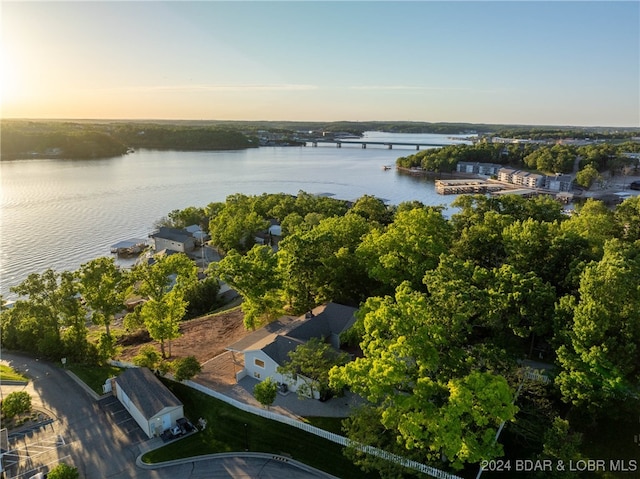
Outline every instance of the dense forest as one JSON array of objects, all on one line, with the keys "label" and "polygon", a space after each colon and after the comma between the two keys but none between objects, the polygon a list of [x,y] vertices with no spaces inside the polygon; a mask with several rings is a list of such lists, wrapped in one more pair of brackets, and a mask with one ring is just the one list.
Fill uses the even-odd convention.
[{"label": "dense forest", "polygon": [[396,133],[467,134],[491,135],[504,137],[534,139],[590,138],[621,142],[640,135],[638,129],[530,127],[460,123],[437,123],[396,121],[346,122],[231,121],[92,121],[2,120],[0,127],[0,150],[2,159],[55,157],[66,158],[102,158],[122,155],[132,148],[172,149],[179,150],[208,150],[241,149],[259,146],[258,136],[265,131],[276,133],[289,140],[289,144],[297,144],[305,138],[318,136],[324,132],[331,133],[345,132],[354,135],[361,135],[366,131],[380,131]]},{"label": "dense forest", "polygon": [[507,165],[551,175],[558,173],[572,173],[577,160],[578,168],[576,182],[581,186],[588,187],[603,173],[616,174],[637,172],[639,165],[638,159],[627,156],[627,154],[640,152],[640,143],[631,141],[617,144],[608,143],[600,143],[581,146],[572,146],[559,144],[547,145],[528,143],[506,144],[498,143],[478,142],[473,145],[453,145],[435,149],[422,150],[417,153],[396,159],[396,166],[403,168],[420,168],[425,171],[440,173],[456,171],[457,162],[480,162]]},{"label": "dense forest", "polygon": [[[302,193],[297,194],[232,195],[223,202],[173,211],[162,222],[179,227],[196,223],[206,227],[224,259],[209,266],[208,277],[223,280],[241,294],[246,326],[253,329],[284,314],[300,314],[328,300],[359,307],[356,324],[344,339],[359,351],[355,360],[328,371],[329,386],[335,394],[349,388],[367,401],[342,424],[347,437],[425,463],[473,476],[481,461],[495,458],[570,461],[588,458],[627,460],[637,458],[633,427],[640,403],[640,323],[640,197],[629,198],[612,210],[590,199],[568,217],[559,203],[547,198],[461,196],[454,202],[457,212],[447,219],[441,209],[413,201],[390,207],[376,197],[364,196],[353,203]],[[131,290],[148,301],[124,321],[133,331],[142,327],[161,342],[173,337],[190,301],[209,289],[197,286],[194,267],[176,254],[130,271],[117,272],[109,261],[94,260],[73,274],[49,272],[31,277],[12,290],[22,297],[12,309],[2,312],[2,345],[55,358],[84,351],[85,360],[98,360],[115,352],[107,327]],[[379,471],[382,477],[407,477],[413,473],[348,447],[344,452],[363,468]],[[79,292],[93,311],[94,322],[106,329],[97,345],[88,345],[83,305],[76,300]],[[283,237],[262,236],[267,244],[255,244],[273,221],[280,223]],[[521,471],[519,477],[555,477],[548,470],[543,475]],[[170,289],[167,281],[172,272],[176,283]]]},{"label": "dense forest", "polygon": [[171,149],[180,150],[222,150],[258,147],[258,141],[235,129],[207,126],[193,126],[166,124],[122,123],[56,122],[34,121],[6,121],[2,121],[0,133],[1,137],[0,148],[2,159],[55,157],[75,159],[103,158],[123,155],[131,148]]}]

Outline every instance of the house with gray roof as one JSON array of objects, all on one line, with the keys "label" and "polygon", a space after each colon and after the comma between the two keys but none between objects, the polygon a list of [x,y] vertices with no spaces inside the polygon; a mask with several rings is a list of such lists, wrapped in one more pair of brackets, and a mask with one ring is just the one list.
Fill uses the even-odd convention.
[{"label": "house with gray roof", "polygon": [[192,233],[186,230],[166,227],[161,227],[156,231],[149,235],[153,242],[155,251],[157,252],[165,249],[184,253],[193,251],[195,247],[195,238]]},{"label": "house with gray roof", "polygon": [[178,399],[148,368],[130,368],[114,379],[115,386],[114,391],[116,396],[149,438],[160,435],[165,431],[175,426],[178,419],[184,417],[183,405]]},{"label": "house with gray roof", "polygon": [[295,381],[278,373],[277,368],[289,360],[289,353],[313,338],[320,338],[329,343],[336,349],[340,349],[340,335],[351,327],[355,322],[355,316],[356,308],[335,303],[328,303],[317,307],[302,316],[296,318],[288,316],[284,316],[249,335],[226,349],[234,353],[234,362],[236,353],[244,356],[244,367],[235,375],[238,381],[247,375],[261,381],[271,377],[275,382],[287,384],[289,390],[296,391],[300,385],[304,384],[303,380],[299,378]]}]

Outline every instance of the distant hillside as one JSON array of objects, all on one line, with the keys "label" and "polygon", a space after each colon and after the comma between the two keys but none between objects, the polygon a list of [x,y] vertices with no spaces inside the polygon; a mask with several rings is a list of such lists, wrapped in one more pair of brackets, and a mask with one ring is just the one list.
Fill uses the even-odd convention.
[{"label": "distant hillside", "polygon": [[83,159],[113,157],[123,155],[131,148],[143,148],[189,150],[221,150],[257,147],[257,140],[248,137],[238,130],[214,126],[202,127],[166,124],[66,122],[44,121],[16,121],[6,120],[1,123],[0,136],[0,150],[2,159],[55,157],[60,158]]}]

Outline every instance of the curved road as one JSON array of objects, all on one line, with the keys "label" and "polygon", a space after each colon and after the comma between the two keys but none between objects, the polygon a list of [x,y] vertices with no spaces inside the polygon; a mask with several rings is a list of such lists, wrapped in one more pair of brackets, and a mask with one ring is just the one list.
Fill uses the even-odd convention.
[{"label": "curved road", "polygon": [[314,479],[332,477],[310,468],[301,469],[292,464],[269,458],[243,457],[225,457],[194,461],[185,460],[182,464],[150,470],[139,468],[134,464],[143,442],[134,435],[126,434],[108,419],[106,414],[86,392],[62,370],[47,362],[21,355],[3,353],[1,359],[31,379],[27,386],[17,386],[1,385],[0,390],[2,397],[13,391],[26,390],[31,394],[33,404],[49,411],[55,416],[55,422],[10,442],[12,446],[20,450],[21,468],[17,477],[26,479],[36,472],[34,468],[44,465],[52,467],[61,460],[75,465],[84,479],[175,479],[250,479]]}]

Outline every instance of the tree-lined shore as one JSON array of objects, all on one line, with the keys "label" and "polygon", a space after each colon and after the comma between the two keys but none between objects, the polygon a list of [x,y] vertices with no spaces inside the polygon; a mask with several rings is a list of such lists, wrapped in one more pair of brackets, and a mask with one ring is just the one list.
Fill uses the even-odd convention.
[{"label": "tree-lined shore", "polygon": [[[518,454],[518,459],[576,461],[589,456],[608,424],[624,424],[624,417],[637,410],[640,387],[640,323],[637,279],[640,275],[640,197],[629,198],[612,210],[590,199],[568,217],[560,204],[549,198],[462,196],[453,203],[459,211],[447,219],[440,208],[411,202],[389,207],[376,197],[364,196],[353,203],[302,193],[297,194],[232,195],[224,202],[172,211],[164,221],[176,227],[197,223],[208,229],[212,242],[225,256],[220,262],[209,265],[208,278],[225,281],[241,295],[246,328],[254,329],[284,314],[300,314],[328,300],[359,307],[356,323],[344,341],[359,351],[355,360],[332,368],[321,384],[336,394],[347,388],[363,397],[367,403],[342,424],[348,437],[415,460],[453,469],[474,468],[483,460]],[[108,326],[125,295],[134,293],[147,301],[124,319],[132,334],[143,328],[162,345],[152,362],[171,355],[170,343],[187,308],[203,291],[186,256],[173,255],[139,267],[123,278],[106,262],[96,260],[75,273],[33,275],[13,290],[22,297],[12,309],[2,312],[2,345],[54,358],[82,353],[82,360],[99,361],[118,353]],[[347,447],[346,452],[357,465],[379,471],[383,477],[406,477],[410,472]],[[272,221],[281,225],[282,238],[265,237],[266,244],[257,244],[255,239]],[[92,344],[85,326],[86,304],[102,333]],[[630,451],[621,435],[616,459],[627,459]],[[503,421],[506,425],[498,442],[493,441]],[[524,376],[526,364],[539,371]],[[138,361],[149,361],[149,350]],[[87,303],[78,302],[78,292]]]}]

